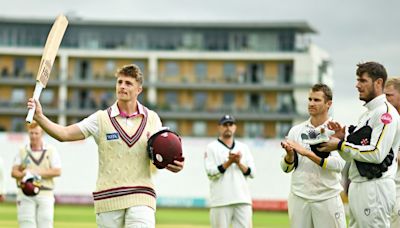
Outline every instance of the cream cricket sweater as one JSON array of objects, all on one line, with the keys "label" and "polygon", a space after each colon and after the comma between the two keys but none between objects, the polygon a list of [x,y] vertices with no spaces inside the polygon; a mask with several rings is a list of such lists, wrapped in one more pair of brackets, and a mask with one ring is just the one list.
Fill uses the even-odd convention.
[{"label": "cream cricket sweater", "polygon": [[[51,163],[53,155],[55,152],[55,148],[49,145],[45,145],[41,152],[32,152],[28,144],[25,146],[20,148],[19,153],[21,160],[21,165],[28,169],[35,169],[39,168],[44,169],[48,169],[52,168]],[[54,184],[53,178],[42,178],[41,181],[42,188],[37,196],[53,196],[53,192]],[[18,194],[23,194],[21,189],[19,189]],[[17,180],[17,186],[21,180]]]},{"label": "cream cricket sweater", "polygon": [[112,110],[115,106],[106,110],[97,112],[98,134],[97,144],[98,142],[99,166],[96,190],[93,194],[96,213],[104,212],[128,208],[133,206],[144,205],[156,209],[156,195],[151,178],[150,165],[150,161],[146,149],[148,136],[157,131],[161,124],[158,115],[154,112],[143,107],[142,112],[131,120],[133,124],[129,126],[123,124],[124,118],[120,116],[116,116],[112,114]]}]

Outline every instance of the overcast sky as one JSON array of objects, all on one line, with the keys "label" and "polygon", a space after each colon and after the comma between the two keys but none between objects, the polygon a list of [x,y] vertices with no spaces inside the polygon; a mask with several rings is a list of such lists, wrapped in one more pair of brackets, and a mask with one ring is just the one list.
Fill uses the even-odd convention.
[{"label": "overcast sky", "polygon": [[58,14],[71,12],[83,18],[107,20],[122,20],[203,21],[207,20],[232,21],[288,21],[299,20],[306,21],[317,30],[318,34],[312,36],[312,41],[330,53],[332,59],[335,85],[334,90],[334,117],[338,120],[347,124],[355,121],[362,110],[355,87],[355,65],[362,61],[378,61],[386,67],[389,75],[394,76],[400,76],[400,0],[338,0],[332,1],[310,0],[203,0],[145,0],[141,1],[127,0],[37,0],[0,0],[1,11],[0,16],[15,16],[49,18],[53,19]]}]

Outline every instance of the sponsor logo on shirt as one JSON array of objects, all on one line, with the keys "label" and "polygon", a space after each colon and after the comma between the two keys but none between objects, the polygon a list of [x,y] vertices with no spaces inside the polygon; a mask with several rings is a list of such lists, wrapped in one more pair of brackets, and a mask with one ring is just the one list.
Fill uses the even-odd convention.
[{"label": "sponsor logo on shirt", "polygon": [[118,133],[110,133],[106,134],[106,139],[109,140],[114,140],[119,139],[119,137]]},{"label": "sponsor logo on shirt", "polygon": [[389,113],[385,113],[381,115],[381,119],[382,123],[387,124],[391,123],[392,122],[392,118],[390,114]]},{"label": "sponsor logo on shirt", "polygon": [[367,216],[369,216],[371,211],[370,210],[369,208],[365,208],[364,210],[364,214]]}]

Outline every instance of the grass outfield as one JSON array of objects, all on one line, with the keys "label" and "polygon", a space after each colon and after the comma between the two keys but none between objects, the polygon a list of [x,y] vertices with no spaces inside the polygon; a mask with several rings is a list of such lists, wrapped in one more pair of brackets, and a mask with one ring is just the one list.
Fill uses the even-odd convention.
[{"label": "grass outfield", "polygon": [[[209,227],[208,209],[181,209],[157,208],[156,218],[157,228],[205,228]],[[93,206],[56,205],[55,210],[55,228],[96,228],[95,217]],[[254,211],[253,222],[254,228],[285,228],[289,227],[288,217],[287,213],[274,212]],[[15,204],[7,203],[2,203],[0,206],[0,228],[14,228],[18,227],[17,221],[16,208]]]}]

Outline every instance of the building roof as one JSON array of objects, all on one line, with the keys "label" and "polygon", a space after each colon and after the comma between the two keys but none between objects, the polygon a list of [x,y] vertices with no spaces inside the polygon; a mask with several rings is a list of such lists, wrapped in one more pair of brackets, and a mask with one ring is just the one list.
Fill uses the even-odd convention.
[{"label": "building roof", "polygon": [[[156,27],[191,28],[225,28],[248,29],[293,29],[300,33],[317,33],[317,30],[312,27],[305,21],[144,21],[134,20],[136,21],[128,20],[95,20],[91,19],[89,20],[72,16],[68,18],[70,25],[83,25],[106,26],[121,26],[144,27]],[[0,15],[0,22],[13,23],[42,24],[49,24],[53,22],[53,19],[37,18],[5,17]]]}]

